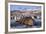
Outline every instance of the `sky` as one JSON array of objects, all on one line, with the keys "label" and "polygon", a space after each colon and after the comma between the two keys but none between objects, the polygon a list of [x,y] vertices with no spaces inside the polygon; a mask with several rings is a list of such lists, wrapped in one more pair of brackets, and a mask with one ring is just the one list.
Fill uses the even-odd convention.
[{"label": "sky", "polygon": [[10,11],[17,10],[40,10],[41,8],[41,6],[31,6],[19,5],[10,5]]}]

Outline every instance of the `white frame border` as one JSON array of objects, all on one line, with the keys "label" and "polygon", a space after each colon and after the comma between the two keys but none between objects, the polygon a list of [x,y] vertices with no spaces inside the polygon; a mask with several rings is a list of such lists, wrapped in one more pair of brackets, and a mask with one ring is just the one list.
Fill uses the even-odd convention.
[{"label": "white frame border", "polygon": [[[8,32],[12,32],[23,31],[27,31],[38,30],[43,30],[43,5],[41,4],[32,4],[20,3],[8,3]],[[42,20],[42,24],[41,28],[32,28],[20,29],[10,29],[10,5],[26,5],[31,6],[29,5],[34,6],[32,5],[37,6],[41,6],[41,10],[42,14],[41,19],[42,17],[41,22]]]}]

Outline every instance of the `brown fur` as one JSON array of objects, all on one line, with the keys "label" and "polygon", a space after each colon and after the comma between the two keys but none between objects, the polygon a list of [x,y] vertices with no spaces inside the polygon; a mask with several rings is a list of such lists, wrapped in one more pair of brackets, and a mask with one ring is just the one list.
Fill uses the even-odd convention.
[{"label": "brown fur", "polygon": [[20,24],[24,24],[23,23],[26,25],[33,25],[33,21],[32,18],[24,18],[19,20]]}]

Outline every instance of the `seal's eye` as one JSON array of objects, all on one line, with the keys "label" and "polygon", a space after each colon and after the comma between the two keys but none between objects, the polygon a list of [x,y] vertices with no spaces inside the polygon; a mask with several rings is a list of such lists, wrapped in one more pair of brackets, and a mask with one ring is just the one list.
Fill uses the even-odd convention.
[{"label": "seal's eye", "polygon": [[34,16],[35,19],[37,19],[37,16]]}]

